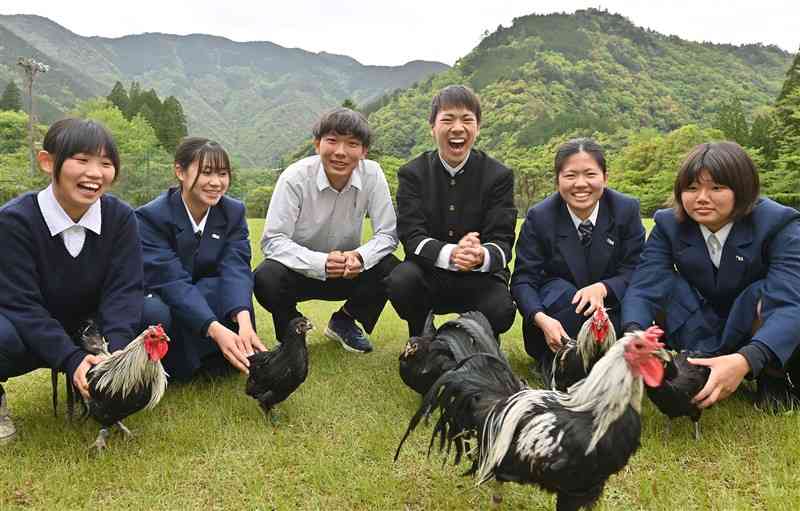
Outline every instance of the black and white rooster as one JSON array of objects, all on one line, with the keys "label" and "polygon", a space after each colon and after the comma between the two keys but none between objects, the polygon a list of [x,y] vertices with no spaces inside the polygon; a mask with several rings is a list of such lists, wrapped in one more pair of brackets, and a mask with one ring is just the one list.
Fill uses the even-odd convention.
[{"label": "black and white rooster", "polygon": [[570,394],[548,390],[531,390],[514,376],[505,358],[486,354],[473,355],[442,376],[426,395],[398,447],[396,458],[405,440],[421,419],[440,408],[440,415],[434,427],[431,447],[438,436],[440,449],[456,447],[455,463],[469,450],[469,442],[474,439],[478,445],[469,455],[473,461],[469,473],[477,473],[478,484],[490,481],[534,484],[557,494],[557,510],[564,511],[590,507],[598,500],[609,477],[623,468],[639,446],[641,431],[640,413],[644,382],[651,386],[660,384],[664,368],[658,359],[666,356],[658,339],[662,333],[656,326],[644,332],[639,331],[628,334],[610,348],[606,355],[597,362],[588,377],[573,386]]},{"label": "black and white rooster", "polygon": [[570,386],[586,377],[594,365],[608,350],[616,341],[616,331],[604,308],[598,307],[590,318],[585,321],[575,339],[570,339],[555,353],[552,370],[551,389],[566,392]]},{"label": "black and white rooster", "polygon": [[461,314],[457,319],[448,321],[436,329],[433,323],[433,313],[429,314],[422,334],[417,337],[411,337],[399,357],[399,371],[401,378],[406,385],[420,394],[424,395],[438,378],[466,357],[476,353],[490,353],[496,355],[500,354],[498,339],[493,335],[491,325],[481,312],[473,311]]},{"label": "black and white rooster", "polygon": [[700,439],[700,429],[699,422],[702,411],[692,400],[705,385],[710,375],[710,367],[691,364],[687,358],[704,358],[710,356],[699,352],[688,351],[674,352],[670,351],[666,362],[664,376],[660,385],[647,388],[647,395],[654,404],[668,419],[666,430],[668,431],[671,419],[685,416],[690,418],[694,424],[696,441]]}]

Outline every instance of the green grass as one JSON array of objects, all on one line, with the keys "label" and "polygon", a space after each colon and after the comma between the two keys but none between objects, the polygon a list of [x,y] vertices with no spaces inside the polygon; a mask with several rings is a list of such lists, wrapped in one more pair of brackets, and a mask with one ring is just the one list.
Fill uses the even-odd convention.
[{"label": "green grass", "polygon": [[[403,385],[397,373],[397,358],[406,340],[406,327],[388,305],[372,338],[377,349],[369,355],[352,355],[324,338],[321,331],[338,303],[310,302],[300,308],[319,328],[309,333],[310,373],[307,382],[281,406],[278,425],[267,424],[255,402],[244,394],[244,378],[238,375],[219,382],[173,385],[155,411],[140,413],[126,421],[138,436],[129,442],[113,436],[108,453],[102,458],[88,457],[86,449],[98,432],[93,422],[73,424],[51,414],[49,372],[39,371],[5,384],[19,433],[17,442],[0,448],[0,509],[224,509],[383,510],[488,509],[492,488],[474,488],[472,479],[460,476],[463,467],[442,466],[440,456],[425,457],[430,428],[421,426],[408,442],[397,463],[391,462],[396,447],[420,399]],[[610,479],[598,509],[720,509],[797,509],[800,504],[800,448],[798,415],[768,416],[755,411],[746,396],[737,395],[706,412],[702,419],[703,439],[696,444],[689,420],[673,422],[669,438],[664,435],[665,420],[648,402],[644,402],[642,447],[624,471]],[[504,509],[553,508],[553,497],[534,488],[506,485]],[[503,347],[518,374],[527,374],[529,361],[522,348],[519,320],[503,338]],[[267,345],[274,344],[271,317],[258,309],[258,328]],[[253,220],[250,224],[255,255],[263,221]]]}]

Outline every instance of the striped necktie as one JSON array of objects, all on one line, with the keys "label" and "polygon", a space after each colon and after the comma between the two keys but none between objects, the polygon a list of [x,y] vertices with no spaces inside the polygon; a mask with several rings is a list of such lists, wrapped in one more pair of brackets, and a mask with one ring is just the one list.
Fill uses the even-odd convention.
[{"label": "striped necktie", "polygon": [[580,223],[578,227],[578,231],[580,238],[581,243],[583,247],[588,247],[591,242],[592,232],[594,227],[592,223],[589,219],[587,219]]}]

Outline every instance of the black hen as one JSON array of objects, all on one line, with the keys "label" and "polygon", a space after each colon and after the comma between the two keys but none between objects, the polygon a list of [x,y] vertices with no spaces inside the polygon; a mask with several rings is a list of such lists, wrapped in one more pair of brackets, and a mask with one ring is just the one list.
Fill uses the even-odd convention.
[{"label": "black hen", "polygon": [[432,312],[427,318],[425,327],[421,336],[410,338],[399,358],[399,370],[401,378],[405,384],[423,396],[438,378],[466,357],[476,353],[489,353],[500,356],[499,340],[493,335],[491,325],[481,312],[472,311],[461,314],[457,319],[445,322],[438,330],[434,328]]},{"label": "black hen", "polygon": [[[664,356],[663,345],[657,341],[662,331],[653,328],[647,331],[629,334],[609,349],[606,355],[597,362],[588,377],[573,386],[570,394],[547,390],[531,390],[515,377],[504,357],[487,354],[476,354],[462,361],[436,381],[411,421],[397,451],[421,419],[440,408],[440,416],[434,427],[431,445],[439,438],[439,449],[455,447],[456,464],[465,451],[473,461],[469,473],[477,473],[478,484],[494,479],[499,482],[534,484],[557,494],[557,509],[566,511],[594,505],[601,494],[608,477],[622,469],[639,446],[641,432],[640,411],[644,380],[649,385],[660,384],[664,368],[656,358]],[[473,438],[478,446],[471,452],[468,444]]]},{"label": "black hen", "polygon": [[253,354],[247,359],[250,361],[249,376],[246,383],[246,394],[257,400],[261,408],[267,416],[275,405],[287,399],[306,379],[308,372],[308,353],[306,343],[306,333],[313,328],[311,321],[304,317],[298,317],[290,321],[279,346],[272,350]]},{"label": "black hen", "polygon": [[664,378],[659,386],[647,389],[647,395],[657,408],[670,419],[687,416],[694,422],[696,440],[700,440],[700,431],[699,422],[702,411],[692,401],[693,397],[705,386],[710,374],[710,367],[691,364],[687,358],[702,358],[710,356],[699,352],[683,351],[679,352],[668,352],[670,360],[666,362]]},{"label": "black hen", "polygon": [[616,332],[604,308],[597,308],[592,316],[584,322],[575,340],[569,339],[555,354],[552,369],[551,389],[566,392],[570,386],[586,377],[594,365],[616,341]]}]

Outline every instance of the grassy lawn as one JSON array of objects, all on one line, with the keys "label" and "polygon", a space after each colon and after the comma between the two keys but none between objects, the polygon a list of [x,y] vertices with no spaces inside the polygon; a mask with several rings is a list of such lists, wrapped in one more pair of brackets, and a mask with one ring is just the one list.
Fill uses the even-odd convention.
[{"label": "grassy lawn", "polygon": [[[372,337],[377,350],[367,355],[350,354],[323,337],[322,331],[337,303],[311,302],[300,308],[319,327],[309,334],[310,372],[307,382],[279,408],[280,419],[276,427],[266,422],[255,402],[244,394],[244,376],[235,376],[223,381],[173,385],[157,409],[131,417],[126,423],[138,435],[131,443],[113,435],[108,453],[102,458],[87,457],[86,449],[98,432],[93,422],[73,424],[52,416],[48,371],[39,371],[5,384],[20,436],[12,445],[0,447],[0,509],[224,509],[383,510],[488,509],[492,488],[475,488],[471,479],[459,475],[467,467],[442,466],[440,456],[425,457],[430,428],[420,427],[407,444],[397,464],[391,461],[396,447],[420,399],[403,385],[397,373],[397,358],[406,340],[406,326],[388,305]],[[701,422],[703,438],[697,443],[689,420],[674,421],[669,437],[664,434],[665,420],[648,401],[644,403],[642,447],[625,470],[610,479],[598,509],[722,509],[800,509],[800,448],[798,415],[766,416],[755,410],[747,397],[742,392],[705,413]],[[555,499],[535,488],[506,485],[504,509],[553,508]],[[522,347],[520,320],[503,338],[503,346],[518,374],[528,374],[529,360]],[[271,317],[259,308],[258,328],[267,345],[274,344]],[[256,264],[261,260],[257,244],[264,221],[254,220],[250,222]]]}]

